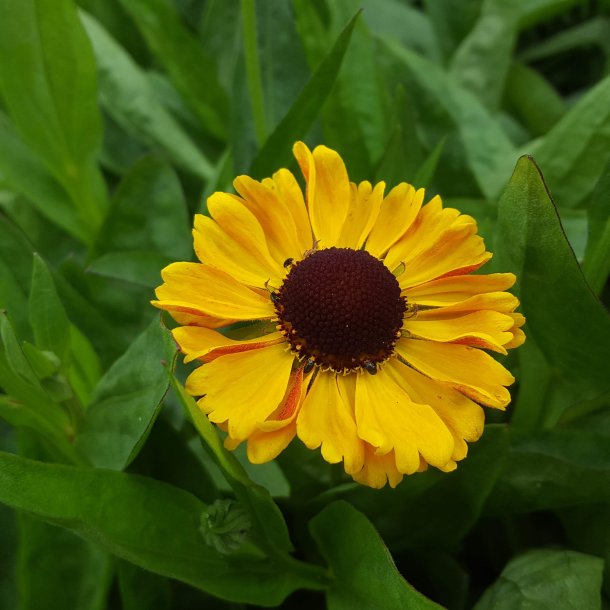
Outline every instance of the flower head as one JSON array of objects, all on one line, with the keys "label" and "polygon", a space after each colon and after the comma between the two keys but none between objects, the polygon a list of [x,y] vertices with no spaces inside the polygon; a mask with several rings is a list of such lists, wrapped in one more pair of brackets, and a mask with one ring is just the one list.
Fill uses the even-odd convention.
[{"label": "flower head", "polygon": [[[371,486],[397,485],[405,475],[426,469],[430,465],[449,472],[467,455],[467,441],[475,441],[482,435],[484,416],[481,405],[504,410],[511,399],[507,388],[515,378],[485,350],[502,354],[524,342],[522,314],[514,313],[519,301],[506,291],[516,281],[513,273],[471,275],[491,258],[472,218],[442,204],[438,195],[424,205],[424,191],[403,182],[384,195],[385,184],[350,183],[341,156],[322,145],[311,151],[300,141],[293,148],[307,185],[305,198],[293,174],[284,168],[261,182],[242,175],[233,182],[238,195],[215,193],[208,200],[209,217],[196,215],[193,235],[199,263],[175,262],[164,269],[154,305],[169,312],[180,325],[172,332],[187,361],[203,363],[188,376],[186,387],[209,418],[228,433],[224,444],[231,449],[246,441],[249,460],[258,464],[275,458],[296,436],[310,449],[319,449],[329,463],[343,462],[345,471],[358,481]],[[237,339],[230,331],[235,322],[249,322],[250,339]]]}]

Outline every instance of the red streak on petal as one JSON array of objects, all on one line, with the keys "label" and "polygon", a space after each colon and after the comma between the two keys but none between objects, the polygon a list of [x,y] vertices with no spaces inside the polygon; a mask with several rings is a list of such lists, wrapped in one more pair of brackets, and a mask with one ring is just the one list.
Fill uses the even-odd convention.
[{"label": "red streak on petal", "polygon": [[292,381],[292,384],[284,400],[281,411],[277,417],[278,420],[282,420],[289,419],[293,414],[300,401],[304,367],[300,367],[296,372]]},{"label": "red streak on petal", "polygon": [[229,345],[221,346],[213,349],[201,358],[206,363],[226,355],[264,348],[276,344],[281,343],[285,341],[284,337],[280,337],[275,339],[266,341],[262,340],[262,341],[244,344]]}]

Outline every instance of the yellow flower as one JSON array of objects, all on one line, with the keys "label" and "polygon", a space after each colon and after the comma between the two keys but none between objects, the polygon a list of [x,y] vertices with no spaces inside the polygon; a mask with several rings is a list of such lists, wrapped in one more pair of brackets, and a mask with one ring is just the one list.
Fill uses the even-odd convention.
[{"label": "yellow flower", "polygon": [[[506,291],[516,281],[513,274],[470,275],[490,259],[473,218],[443,206],[438,195],[423,206],[424,191],[403,182],[384,195],[385,184],[350,183],[344,163],[336,152],[320,145],[312,151],[300,141],[293,148],[306,182],[306,198],[290,171],[283,169],[261,182],[242,175],[233,182],[238,195],[216,192],[207,201],[211,217],[195,216],[194,248],[201,263],[178,262],[165,267],[154,305],[169,312],[180,325],[172,333],[187,361],[204,362],[187,379],[186,388],[210,420],[227,432],[225,444],[231,450],[246,441],[249,460],[259,464],[273,459],[297,436],[310,450],[320,447],[323,458],[330,463],[343,462],[345,471],[357,481],[373,487],[396,486],[405,475],[426,469],[428,464],[449,472],[467,455],[466,441],[476,441],[483,432],[483,405],[504,410],[514,377],[485,350],[502,354],[524,342],[522,314],[514,313],[519,301]],[[255,338],[237,341],[221,331],[233,323],[250,321]]]}]

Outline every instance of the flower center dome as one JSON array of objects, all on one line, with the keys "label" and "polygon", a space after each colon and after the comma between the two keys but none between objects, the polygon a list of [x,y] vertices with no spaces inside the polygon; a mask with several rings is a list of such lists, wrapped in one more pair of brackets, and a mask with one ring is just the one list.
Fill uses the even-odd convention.
[{"label": "flower center dome", "polygon": [[294,264],[273,299],[281,328],[293,350],[299,357],[341,373],[364,368],[372,373],[376,372],[376,366],[392,355],[396,341],[400,336],[406,305],[397,280],[384,264],[366,251],[332,247],[314,252]]}]

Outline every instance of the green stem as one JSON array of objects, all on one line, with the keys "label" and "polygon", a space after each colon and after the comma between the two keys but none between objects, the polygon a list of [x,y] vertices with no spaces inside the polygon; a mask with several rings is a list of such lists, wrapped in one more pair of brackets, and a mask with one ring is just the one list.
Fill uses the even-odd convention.
[{"label": "green stem", "polygon": [[265,142],[267,134],[262,83],[258,53],[258,49],[255,8],[254,0],[241,0],[241,7],[246,69],[248,88],[251,101],[256,137],[260,147]]}]

